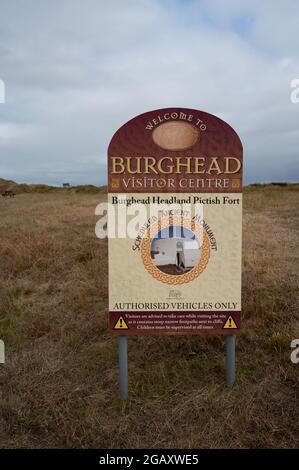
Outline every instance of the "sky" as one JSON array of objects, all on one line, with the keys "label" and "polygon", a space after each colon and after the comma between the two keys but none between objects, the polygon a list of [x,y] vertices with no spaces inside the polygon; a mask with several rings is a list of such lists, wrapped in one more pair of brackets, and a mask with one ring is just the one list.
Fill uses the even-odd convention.
[{"label": "sky", "polygon": [[128,120],[141,113],[163,107],[188,107],[212,113],[228,122],[239,134],[244,146],[244,182],[299,181],[299,104],[291,101],[291,81],[299,77],[299,2],[294,0],[111,0],[0,0],[0,78],[5,84],[5,103],[0,105],[0,177],[21,182],[60,185],[64,182],[101,185],[106,183],[106,169],[107,147],[115,131]]}]

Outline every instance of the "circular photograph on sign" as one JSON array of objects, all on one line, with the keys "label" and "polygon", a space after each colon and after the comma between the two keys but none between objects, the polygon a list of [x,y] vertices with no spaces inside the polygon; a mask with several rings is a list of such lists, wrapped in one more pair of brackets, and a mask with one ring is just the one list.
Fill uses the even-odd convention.
[{"label": "circular photograph on sign", "polygon": [[201,274],[207,266],[210,256],[210,244],[208,236],[204,229],[193,220],[191,224],[181,224],[181,218],[174,216],[170,224],[169,218],[162,219],[149,228],[147,235],[142,241],[141,246],[141,253],[142,261],[146,269],[155,279],[168,284],[181,284],[190,282]]},{"label": "circular photograph on sign", "polygon": [[197,142],[199,138],[199,130],[192,125],[186,122],[178,121],[171,121],[159,125],[153,132],[152,136],[155,143],[160,147],[164,149],[169,150],[176,151],[185,150],[194,146]]}]

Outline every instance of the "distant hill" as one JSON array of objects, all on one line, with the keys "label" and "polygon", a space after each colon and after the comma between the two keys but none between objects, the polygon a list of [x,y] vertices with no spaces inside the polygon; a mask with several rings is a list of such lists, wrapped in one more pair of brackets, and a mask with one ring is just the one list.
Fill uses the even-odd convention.
[{"label": "distant hill", "polygon": [[85,193],[107,193],[107,186],[102,186],[98,187],[94,185],[83,185],[73,186],[69,188],[57,187],[52,186],[44,184],[33,184],[17,183],[12,180],[7,180],[0,178],[0,193],[7,191],[12,191],[17,194],[24,193],[31,193],[35,192],[37,193],[60,192],[68,192],[66,191]]}]

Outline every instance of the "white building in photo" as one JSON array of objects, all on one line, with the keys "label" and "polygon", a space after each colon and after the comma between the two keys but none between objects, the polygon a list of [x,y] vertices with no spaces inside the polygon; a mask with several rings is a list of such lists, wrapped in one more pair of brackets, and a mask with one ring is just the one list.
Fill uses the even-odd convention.
[{"label": "white building in photo", "polygon": [[200,249],[198,241],[195,238],[194,240],[182,239],[182,241],[177,241],[177,250],[176,263],[178,267],[183,269],[186,268],[192,268],[198,263],[200,255]]},{"label": "white building in photo", "polygon": [[154,239],[151,246],[151,254],[153,262],[156,266],[175,265],[179,270],[183,270],[193,268],[198,263],[200,256],[200,248],[198,240],[194,238],[171,237],[171,238]]}]

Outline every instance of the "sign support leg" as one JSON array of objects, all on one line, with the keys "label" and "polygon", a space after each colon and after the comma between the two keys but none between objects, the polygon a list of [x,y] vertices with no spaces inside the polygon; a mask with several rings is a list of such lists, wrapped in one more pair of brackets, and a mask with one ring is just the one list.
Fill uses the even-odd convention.
[{"label": "sign support leg", "polygon": [[235,351],[236,335],[230,335],[226,336],[226,383],[228,388],[232,388],[235,382]]},{"label": "sign support leg", "polygon": [[119,345],[119,383],[120,395],[123,400],[126,400],[128,397],[128,370],[127,347],[127,336],[123,335],[122,335],[118,337]]}]

